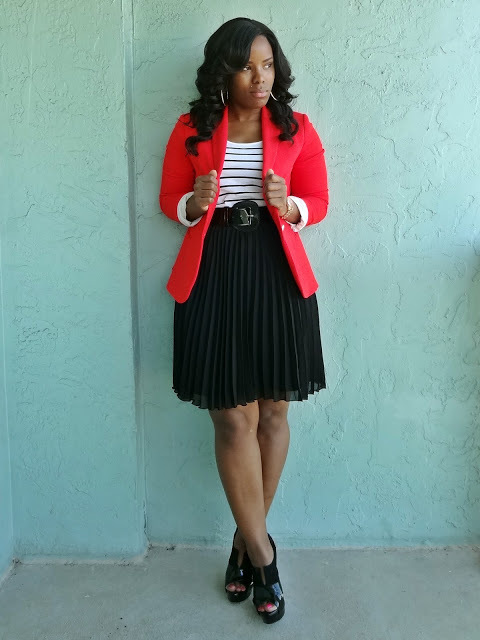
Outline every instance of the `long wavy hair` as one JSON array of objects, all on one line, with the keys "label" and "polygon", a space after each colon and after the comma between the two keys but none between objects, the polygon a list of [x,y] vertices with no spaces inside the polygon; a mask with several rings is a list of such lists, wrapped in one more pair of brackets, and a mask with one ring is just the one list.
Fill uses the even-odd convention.
[{"label": "long wavy hair", "polygon": [[272,92],[276,100],[270,96],[267,105],[274,123],[281,129],[279,140],[293,141],[293,137],[298,131],[298,124],[294,117],[290,103],[296,97],[288,91],[295,78],[291,74],[291,68],[274,33],[265,25],[252,19],[240,17],[225,22],[208,40],[204,49],[204,61],[197,71],[196,86],[200,94],[199,98],[190,102],[190,126],[195,127],[198,135],[191,135],[185,142],[187,153],[198,156],[197,144],[202,141],[210,140],[215,129],[222,118],[224,107],[221,98],[221,89],[226,97],[230,78],[236,73],[242,70],[249,60],[252,42],[258,36],[265,36],[269,42],[273,51],[275,76]]}]

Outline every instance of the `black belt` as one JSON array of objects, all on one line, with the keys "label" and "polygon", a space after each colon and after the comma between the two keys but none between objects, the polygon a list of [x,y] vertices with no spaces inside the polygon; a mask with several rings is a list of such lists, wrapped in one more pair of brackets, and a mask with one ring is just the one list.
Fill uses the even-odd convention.
[{"label": "black belt", "polygon": [[244,200],[236,203],[232,206],[222,206],[215,209],[210,223],[217,226],[231,226],[238,230],[247,231],[253,230],[257,228],[260,220],[260,209],[265,208],[260,206],[254,201]]}]

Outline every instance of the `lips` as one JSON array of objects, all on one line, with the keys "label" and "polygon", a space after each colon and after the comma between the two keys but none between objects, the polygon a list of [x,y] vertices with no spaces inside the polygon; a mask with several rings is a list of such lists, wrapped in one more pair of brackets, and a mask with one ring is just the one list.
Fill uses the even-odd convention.
[{"label": "lips", "polygon": [[268,94],[268,90],[264,89],[265,90],[258,90],[254,92],[251,92],[252,95],[257,98],[263,98],[267,96]]}]

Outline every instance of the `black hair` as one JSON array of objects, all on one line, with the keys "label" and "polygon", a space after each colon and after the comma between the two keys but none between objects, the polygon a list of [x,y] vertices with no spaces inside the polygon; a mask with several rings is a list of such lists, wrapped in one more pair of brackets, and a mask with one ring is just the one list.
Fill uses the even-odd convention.
[{"label": "black hair", "polygon": [[229,79],[246,65],[249,59],[252,42],[258,36],[265,36],[269,42],[273,52],[275,76],[272,92],[276,100],[270,96],[267,105],[273,121],[281,130],[279,139],[291,141],[298,131],[298,124],[294,117],[290,103],[296,97],[288,91],[295,78],[291,74],[291,68],[274,33],[265,25],[252,19],[240,17],[226,22],[209,37],[204,49],[204,61],[197,71],[196,86],[200,94],[199,98],[190,102],[190,126],[195,127],[198,134],[188,137],[185,143],[188,154],[198,155],[197,146],[199,142],[211,139],[214,130],[222,118],[224,107],[221,98],[221,89],[226,99]]}]

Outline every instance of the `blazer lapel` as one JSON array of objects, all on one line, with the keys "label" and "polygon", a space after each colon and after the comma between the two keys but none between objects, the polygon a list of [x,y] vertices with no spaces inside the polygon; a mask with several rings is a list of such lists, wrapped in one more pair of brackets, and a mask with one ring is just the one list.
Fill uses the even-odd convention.
[{"label": "blazer lapel", "polygon": [[211,139],[212,145],[214,166],[210,168],[216,169],[219,178],[220,176],[224,162],[228,136],[228,106],[226,106],[223,113],[223,116],[218,126]]},{"label": "blazer lapel", "polygon": [[[219,179],[221,174],[224,162],[228,136],[228,107],[225,107],[222,118],[214,132],[210,141],[209,152],[207,159],[208,164],[205,167],[205,174],[214,168],[217,172],[217,178]],[[210,206],[206,214],[203,218],[204,222],[197,225],[192,229],[197,228],[205,236],[215,209],[219,194],[219,189],[217,195],[214,201]]]},{"label": "blazer lapel", "polygon": [[270,168],[274,169],[274,164],[276,159],[279,142],[280,129],[273,123],[268,107],[264,106],[261,111],[262,127],[263,151],[263,166],[262,175],[264,180],[266,173]]}]

